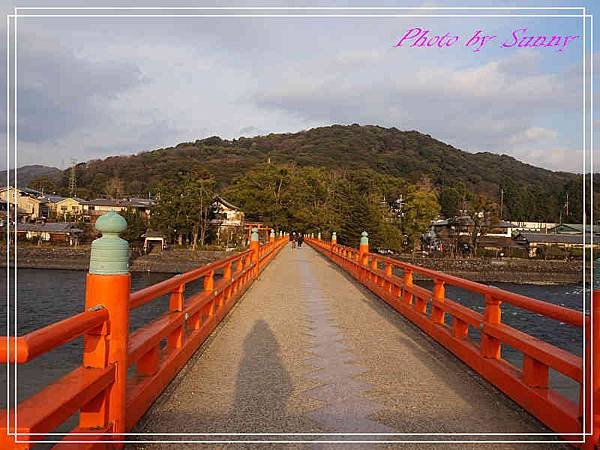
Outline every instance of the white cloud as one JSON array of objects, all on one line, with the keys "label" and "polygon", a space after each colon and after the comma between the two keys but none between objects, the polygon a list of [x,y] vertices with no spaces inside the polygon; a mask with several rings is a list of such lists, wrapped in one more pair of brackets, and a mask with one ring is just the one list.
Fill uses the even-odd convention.
[{"label": "white cloud", "polygon": [[579,80],[567,75],[565,62],[549,68],[540,54],[522,51],[504,52],[502,59],[487,54],[473,55],[454,48],[445,53],[427,50],[403,51],[393,48],[394,39],[411,21],[402,19],[381,21],[361,20],[219,20],[75,21],[66,20],[20,28],[22,33],[44,37],[35,41],[21,40],[20,63],[23,67],[20,101],[22,163],[43,163],[59,165],[57,158],[68,155],[83,159],[121,153],[132,153],[213,135],[231,138],[244,134],[294,131],[333,123],[367,123],[419,130],[465,150],[509,153],[531,159],[540,158],[540,165],[570,164],[570,159],[557,156],[541,157],[540,149],[553,148],[553,156],[577,147],[571,140],[571,130],[559,120],[551,121],[553,113],[572,117],[580,106]]},{"label": "white cloud", "polygon": [[557,131],[541,127],[530,127],[510,137],[508,142],[512,145],[520,146],[525,145],[538,145],[550,142],[554,143],[558,136]]},{"label": "white cloud", "polygon": [[582,151],[577,149],[555,148],[550,147],[546,149],[514,149],[507,154],[525,162],[540,167],[544,167],[552,170],[565,171],[579,173],[583,173]]}]

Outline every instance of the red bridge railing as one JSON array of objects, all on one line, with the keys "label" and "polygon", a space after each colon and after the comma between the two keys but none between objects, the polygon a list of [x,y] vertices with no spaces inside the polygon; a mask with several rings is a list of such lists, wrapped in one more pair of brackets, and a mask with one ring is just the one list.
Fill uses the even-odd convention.
[{"label": "red bridge railing", "polygon": [[[591,395],[583,390],[584,380],[584,363],[583,358],[516,329],[501,321],[501,304],[505,303],[582,329],[585,322],[589,331],[589,318],[580,312],[439,272],[368,252],[368,242],[362,243],[359,250],[309,237],[307,243],[341,267],[366,287],[477,372],[563,438],[572,441],[582,440],[584,431],[590,431]],[[482,295],[486,304],[483,314],[462,305],[446,297],[444,288],[449,285]],[[573,402],[549,386],[549,369],[560,372],[580,385],[579,402]],[[502,358],[501,349],[504,343],[523,354],[523,365],[521,369]],[[417,285],[413,281],[415,274],[434,283],[432,291]],[[595,419],[594,436],[588,438],[584,448],[596,448],[598,424]],[[480,342],[469,337],[471,330],[480,330]],[[590,386],[589,369],[587,371],[585,387]],[[595,315],[595,321],[600,322],[600,309]],[[451,324],[447,325],[446,316],[451,316]],[[584,411],[584,397],[588,400]],[[596,418],[600,411],[595,407]],[[595,301],[595,311],[600,301]],[[588,335],[585,342],[591,342]],[[600,324],[595,329],[600,331]]]},{"label": "red bridge railing", "polygon": [[[17,338],[0,337],[0,362],[22,364],[84,335],[83,364],[19,404],[16,412],[3,410],[0,419],[0,449],[29,449],[75,414],[79,412],[79,425],[64,437],[54,448],[120,448],[124,433],[130,430],[248,288],[266,265],[286,243],[286,237],[274,238],[273,233],[269,242],[260,247],[258,240],[251,242],[250,249],[177,276],[130,294],[130,275],[86,275],[86,311]],[[166,294],[170,294],[169,309],[163,315],[129,334],[129,312]],[[203,279],[203,290],[195,295],[185,296],[185,284]]]}]

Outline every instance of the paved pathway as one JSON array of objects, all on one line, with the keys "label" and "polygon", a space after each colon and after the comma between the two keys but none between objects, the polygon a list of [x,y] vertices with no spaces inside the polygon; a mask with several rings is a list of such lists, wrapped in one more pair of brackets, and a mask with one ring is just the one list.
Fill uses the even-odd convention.
[{"label": "paved pathway", "polygon": [[[425,433],[414,436],[272,436],[273,439],[338,440],[344,439],[417,440],[451,439],[451,436],[428,436],[427,433],[543,433],[549,431],[406,321],[381,301],[353,282],[341,271],[311,249],[307,247],[295,250],[287,248],[273,261],[212,337],[193,358],[141,421],[135,432],[176,433]],[[482,448],[481,444],[458,443],[442,445],[412,443],[401,448]],[[557,444],[491,444],[485,448],[558,448]],[[264,436],[195,436],[190,439],[264,439]],[[328,448],[336,445],[295,442],[291,448]],[[176,436],[152,435],[147,440],[182,440]],[[168,445],[139,443],[136,448],[156,448]],[[172,448],[198,448],[198,444],[175,444]],[[523,436],[512,436],[509,440],[523,440]],[[473,437],[460,436],[453,439],[465,440]],[[363,448],[368,445],[361,443],[353,447]],[[398,447],[382,444],[376,447]]]}]

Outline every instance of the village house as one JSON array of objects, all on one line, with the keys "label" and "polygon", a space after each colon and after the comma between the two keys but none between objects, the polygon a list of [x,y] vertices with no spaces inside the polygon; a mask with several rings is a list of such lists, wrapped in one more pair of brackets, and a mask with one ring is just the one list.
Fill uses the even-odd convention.
[{"label": "village house", "polygon": [[[463,252],[470,252],[470,245],[476,224],[474,220],[469,216],[465,215],[442,220],[433,221],[430,230],[423,237],[430,248],[442,252],[459,250]],[[510,248],[515,246],[512,237],[512,233],[513,225],[509,222],[503,220],[499,220],[494,222],[484,222],[481,226],[478,236],[477,242],[480,249],[502,252]]]},{"label": "village house", "polygon": [[244,212],[238,207],[230,203],[219,196],[216,196],[212,204],[212,213],[210,222],[215,228],[216,238],[217,244],[222,245],[228,248],[232,248],[240,246],[244,244]]},{"label": "village house", "polygon": [[559,223],[536,221],[511,221],[514,231],[537,232],[547,232],[560,224]]},{"label": "village house", "polygon": [[[37,198],[37,196],[32,192],[24,189],[20,189],[9,186],[0,190],[0,201],[6,204],[9,203],[11,210],[11,220],[14,220],[15,214],[20,222],[34,222],[46,218],[45,202]],[[4,208],[4,214],[6,214],[6,208]]]},{"label": "village house", "polygon": [[52,217],[59,220],[74,217],[80,217],[84,215],[85,211],[85,200],[77,197],[64,197],[51,195],[47,195],[41,198],[46,200],[51,218]]},{"label": "village house", "polygon": [[110,199],[97,199],[83,202],[84,215],[91,223],[95,223],[98,217],[110,211],[119,212],[123,212],[129,209],[135,210],[142,214],[146,219],[149,219],[151,213],[151,209],[155,202],[153,199],[139,198],[128,198],[126,199],[118,199],[114,200]]},{"label": "village house", "polygon": [[36,242],[40,244],[44,242],[67,244],[73,246],[78,245],[82,230],[76,227],[74,223],[63,222],[53,223],[17,223],[17,239],[21,241],[26,240]]},{"label": "village house", "polygon": [[[529,257],[546,257],[550,254],[557,255],[561,255],[566,258],[569,257],[582,255],[585,240],[585,249],[592,249],[590,242],[592,237],[590,233],[554,233],[542,233],[520,232],[514,237],[515,241],[526,248],[528,253]],[[600,249],[600,236],[594,236],[593,250]]]},{"label": "village house", "polygon": [[565,234],[580,234],[593,232],[595,234],[600,233],[600,226],[596,225],[592,226],[588,225],[567,223],[563,223],[561,224],[557,224],[553,227],[549,228],[548,233]]}]

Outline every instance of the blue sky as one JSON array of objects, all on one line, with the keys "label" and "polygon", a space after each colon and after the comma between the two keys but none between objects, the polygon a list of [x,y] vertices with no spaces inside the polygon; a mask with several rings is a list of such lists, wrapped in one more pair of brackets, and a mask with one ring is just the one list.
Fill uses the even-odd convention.
[{"label": "blue sky", "polygon": [[[18,18],[18,87],[19,165],[40,163],[66,168],[72,158],[82,161],[121,154],[130,154],[214,135],[231,138],[276,132],[290,132],[335,123],[374,124],[406,130],[417,130],[471,152],[486,151],[510,155],[528,163],[556,170],[581,171],[582,125],[582,18],[403,17],[349,18],[191,18],[41,18]],[[501,42],[512,42],[512,31],[527,28],[523,35],[578,36],[561,53],[554,48],[501,48]],[[429,35],[458,34],[460,40],[451,48],[394,47],[405,31],[417,27],[429,30]],[[197,4],[193,6],[276,6],[364,6],[366,2],[218,2]],[[377,6],[470,6],[473,1],[377,2]],[[497,37],[476,53],[463,44],[477,30]],[[592,15],[599,11],[598,2],[569,2],[529,1],[526,6],[585,6]],[[116,2],[113,6],[160,6],[160,2]],[[521,2],[481,2],[476,6],[525,5]],[[9,14],[13,6],[38,6],[35,2],[15,2],[4,7]],[[93,6],[94,2],[65,2],[61,5]],[[2,85],[6,85],[5,70],[1,70]],[[597,31],[594,46],[600,50]],[[418,14],[422,9],[402,12]],[[380,15],[383,11],[361,11]],[[7,121],[2,110],[0,120]]]}]

